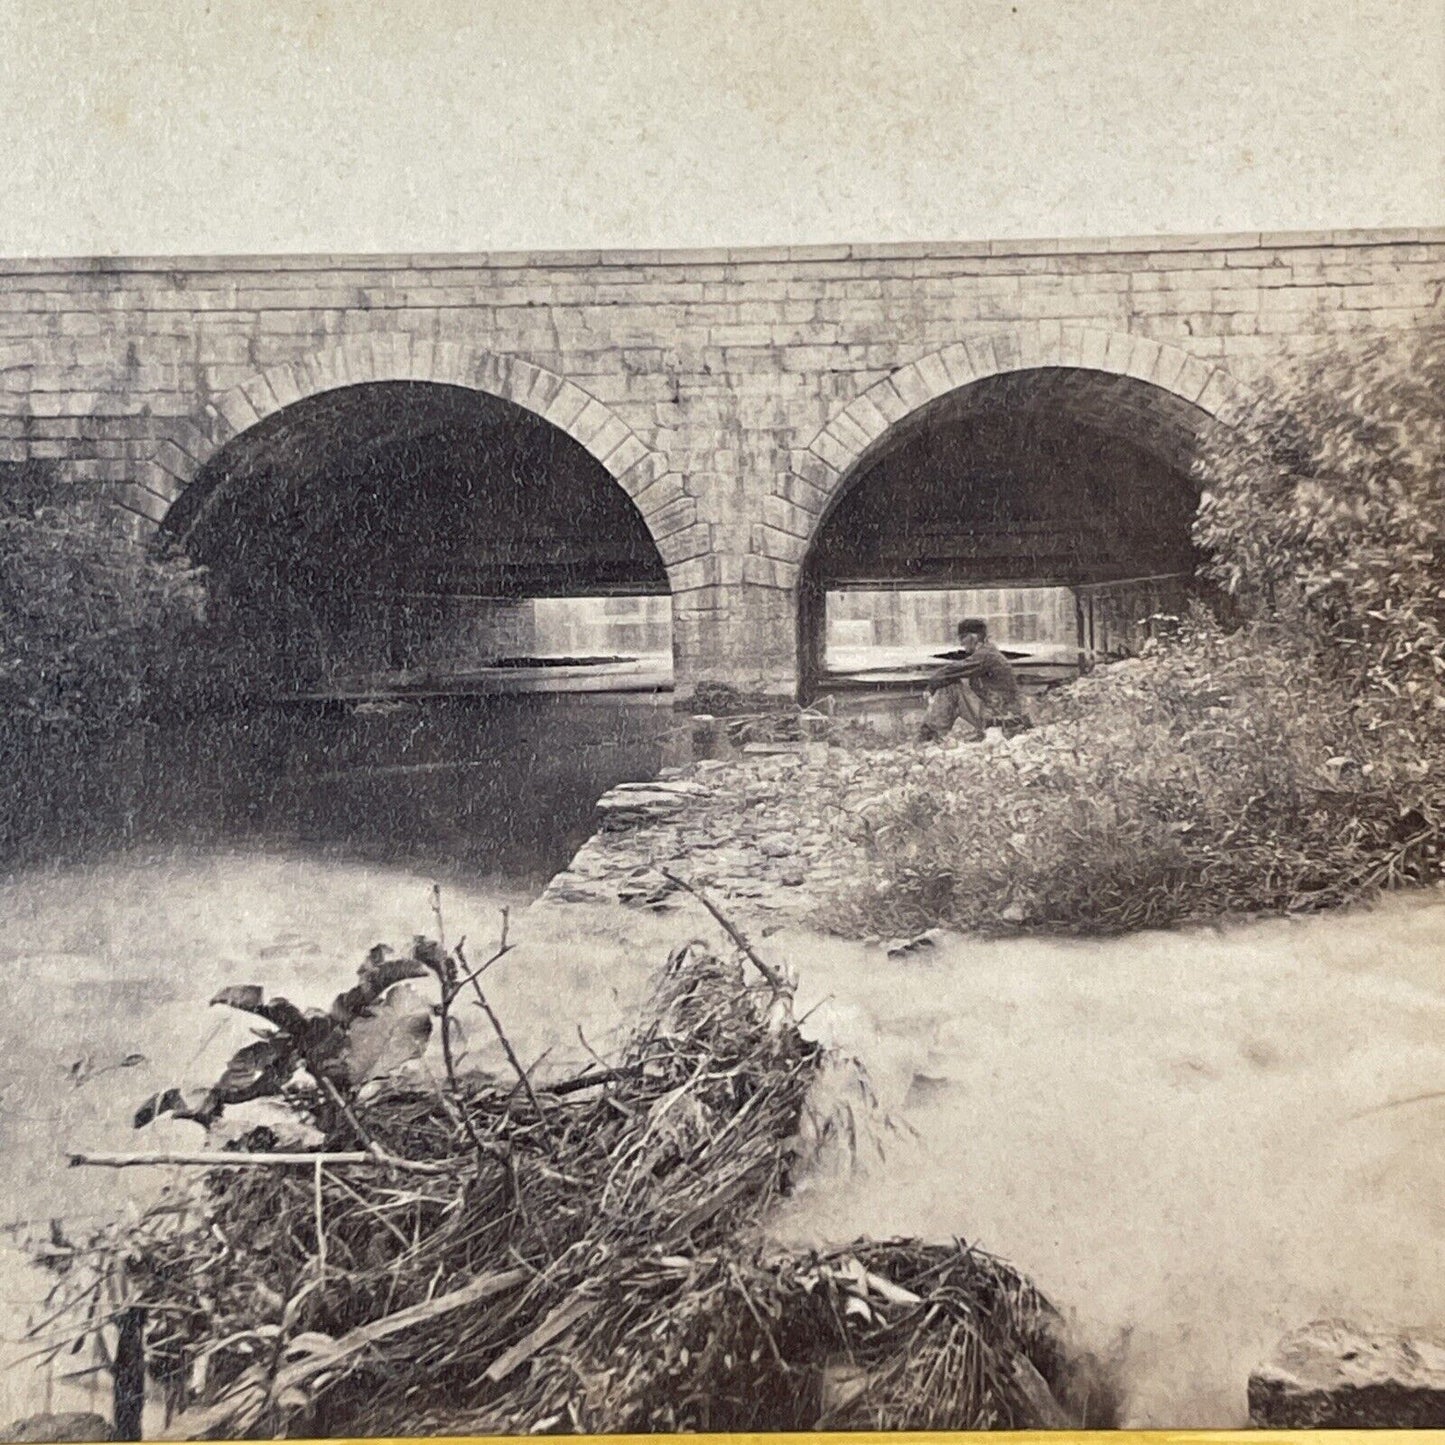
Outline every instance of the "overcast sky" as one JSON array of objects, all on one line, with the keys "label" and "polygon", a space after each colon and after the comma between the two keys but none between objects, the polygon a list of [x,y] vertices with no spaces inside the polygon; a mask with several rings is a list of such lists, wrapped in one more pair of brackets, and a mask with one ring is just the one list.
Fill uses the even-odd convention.
[{"label": "overcast sky", "polygon": [[0,0],[0,254],[426,250],[692,245],[1401,226],[1445,223],[1445,0],[671,0],[234,0]]}]

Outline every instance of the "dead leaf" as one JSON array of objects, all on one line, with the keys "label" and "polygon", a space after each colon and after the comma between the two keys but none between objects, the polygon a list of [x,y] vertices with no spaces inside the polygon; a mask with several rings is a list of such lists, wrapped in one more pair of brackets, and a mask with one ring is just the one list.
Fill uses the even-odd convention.
[{"label": "dead leaf", "polygon": [[358,1018],[351,1024],[341,1059],[353,1085],[390,1073],[420,1056],[425,1049],[432,1033],[432,1013],[429,1004],[411,987],[404,985],[395,988],[368,1014]]},{"label": "dead leaf", "polygon": [[262,987],[255,985],[232,985],[222,989],[210,1000],[211,1006],[221,1005],[257,1015],[300,1041],[315,1031],[314,1021],[283,996],[276,996],[267,1002]]},{"label": "dead leaf", "polygon": [[336,997],[329,1011],[330,1017],[339,1024],[348,1024],[374,1006],[390,988],[401,982],[424,976],[429,969],[416,958],[393,959],[387,956],[391,951],[379,945],[371,950],[367,959],[358,970],[358,984]]},{"label": "dead leaf", "polygon": [[283,1036],[259,1040],[236,1051],[211,1091],[218,1103],[225,1104],[241,1103],[279,1093],[294,1072],[297,1060],[295,1052]]},{"label": "dead leaf", "polygon": [[171,1114],[178,1118],[205,1123],[207,1107],[211,1100],[210,1090],[194,1090],[187,1094],[176,1088],[170,1088],[149,1098],[140,1105],[133,1118],[133,1128],[143,1128],[164,1114]]}]

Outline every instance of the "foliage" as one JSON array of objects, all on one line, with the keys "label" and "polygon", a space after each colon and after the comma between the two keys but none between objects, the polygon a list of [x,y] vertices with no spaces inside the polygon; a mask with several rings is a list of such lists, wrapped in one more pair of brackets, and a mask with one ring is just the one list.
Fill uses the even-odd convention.
[{"label": "foliage", "polygon": [[1206,570],[1255,618],[1279,618],[1326,645],[1320,654],[1329,672],[1361,703],[1367,725],[1388,727],[1415,744],[1440,728],[1445,707],[1445,328],[1331,350],[1305,359],[1284,379],[1264,385],[1257,403],[1239,425],[1212,436],[1195,467],[1204,491],[1194,536],[1212,558]]},{"label": "foliage", "polygon": [[201,576],[183,557],[151,551],[134,535],[122,513],[94,489],[60,486],[41,470],[21,468],[0,487],[0,725],[11,733],[61,725],[103,728],[124,723],[144,710],[151,695],[178,684],[176,670],[185,642],[197,632],[205,612]]},{"label": "foliage", "polygon": [[263,989],[254,985],[228,986],[210,1000],[264,1019],[274,1031],[237,1051],[213,1086],[191,1097],[174,1087],[145,1101],[134,1116],[138,1129],[167,1114],[209,1127],[220,1119],[227,1106],[283,1095],[303,1068],[315,1084],[324,1082],[343,1095],[421,1055],[431,1035],[433,1009],[400,984],[441,968],[442,952],[427,940],[418,938],[409,957],[393,958],[389,948],[378,944],[358,971],[358,984],[337,996],[328,1010],[301,1009],[283,997],[266,998]]},{"label": "foliage", "polygon": [[[350,1094],[346,1113],[331,1116],[314,1168],[275,1164],[207,1169],[202,1187],[171,1193],[137,1219],[78,1242],[56,1229],[37,1252],[60,1277],[45,1331],[52,1351],[107,1331],[122,1311],[145,1308],[149,1367],[178,1415],[172,1437],[736,1430],[849,1426],[930,1428],[1112,1423],[1110,1391],[1064,1346],[1057,1315],[1012,1268],[962,1244],[866,1243],[822,1254],[767,1249],[756,1227],[798,1173],[832,1144],[846,1149],[865,1123],[846,1106],[850,1093],[866,1108],[866,1079],[836,1090],[834,1111],[817,1111],[810,1095],[829,1058],[792,1020],[790,984],[749,987],[741,966],[692,944],[671,954],[644,1015],[618,1056],[525,1088],[482,1075],[383,1080]],[[277,1035],[336,1037],[320,1017],[307,1024],[254,993],[231,991],[222,1001],[273,1013]],[[375,1148],[371,1160],[329,1151],[353,1148],[359,1131]],[[380,1007],[374,986],[401,978],[363,973],[360,988]],[[317,1063],[341,1088],[358,1078]],[[845,1380],[828,1377],[839,1358],[851,1364]]]},{"label": "foliage", "polygon": [[830,900],[821,915],[836,929],[856,934],[907,933],[941,923],[974,930],[1120,931],[1218,915],[1315,909],[1365,897],[1382,886],[1437,877],[1445,795],[1428,755],[1363,727],[1343,691],[1319,675],[1311,648],[1284,629],[1257,624],[1227,636],[1201,610],[1173,639],[1151,642],[1140,658],[1111,665],[1059,692],[1032,733],[936,750],[921,776],[909,773],[870,801],[849,826],[870,882]]}]

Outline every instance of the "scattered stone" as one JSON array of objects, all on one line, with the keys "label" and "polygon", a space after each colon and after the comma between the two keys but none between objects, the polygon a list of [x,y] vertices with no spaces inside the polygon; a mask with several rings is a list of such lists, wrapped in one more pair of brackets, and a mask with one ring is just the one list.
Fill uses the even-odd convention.
[{"label": "scattered stone", "polygon": [[12,1442],[28,1442],[32,1445],[58,1445],[62,1442],[105,1442],[113,1439],[112,1425],[100,1415],[87,1412],[68,1412],[51,1414],[39,1414],[12,1422],[0,1432],[0,1440]]},{"label": "scattered stone", "polygon": [[568,883],[560,883],[555,878],[543,892],[540,901],[556,903],[577,903],[598,901],[599,895],[595,891]]},{"label": "scattered stone", "polygon": [[626,782],[618,784],[605,796],[624,795],[652,795],[659,794],[684,798],[707,795],[708,790],[698,783],[685,778],[661,779],[642,782]]},{"label": "scattered stone", "polygon": [[597,830],[542,896],[550,901],[617,902],[620,890],[632,906],[667,906],[651,897],[656,865],[662,862],[717,889],[718,896],[743,900],[741,915],[779,910],[794,918],[808,916],[833,889],[858,876],[863,840],[854,835],[853,812],[839,809],[839,798],[857,790],[872,794],[880,804],[906,783],[907,764],[896,749],[866,755],[817,744],[806,761],[799,752],[808,745],[757,732],[739,740],[753,756],[699,760],[684,768],[668,768],[652,781],[624,783],[611,790],[597,805]]},{"label": "scattered stone", "polygon": [[1284,1338],[1270,1357],[1248,1379],[1250,1423],[1271,1428],[1377,1428],[1410,1429],[1445,1428],[1445,1336],[1360,1328],[1339,1320],[1314,1321]]},{"label": "scattered stone", "polygon": [[927,948],[935,947],[942,935],[942,930],[938,928],[931,928],[909,938],[892,940],[886,947],[887,957],[903,957]]},{"label": "scattered stone", "polygon": [[642,824],[673,816],[683,810],[687,801],[685,797],[659,787],[647,791],[625,786],[613,790],[598,800],[596,808],[603,827],[612,829],[636,827]]},{"label": "scattered stone", "polygon": [[619,889],[617,895],[620,902],[634,906],[663,910],[672,907],[672,902],[669,895],[675,891],[673,884],[666,879],[653,882],[639,882]]}]

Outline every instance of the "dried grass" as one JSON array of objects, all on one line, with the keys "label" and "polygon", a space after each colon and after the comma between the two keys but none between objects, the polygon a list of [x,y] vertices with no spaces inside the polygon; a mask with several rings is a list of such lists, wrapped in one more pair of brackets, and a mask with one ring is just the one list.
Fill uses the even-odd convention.
[{"label": "dried grass", "polygon": [[[170,1406],[172,1438],[292,1435],[848,1428],[972,1428],[1111,1421],[1109,1390],[1080,1391],[1050,1307],[1009,1266],[958,1244],[870,1243],[823,1255],[770,1250],[760,1227],[770,1207],[831,1136],[830,1121],[810,1114],[809,1089],[827,1060],[793,1023],[786,989],[747,986],[742,967],[693,945],[671,955],[643,1021],[618,1059],[534,1092],[474,1078],[453,1090],[393,1085],[353,1104],[355,1122],[390,1156],[442,1166],[432,1175],[356,1163],[324,1168],[210,1169],[198,1185],[81,1247],[54,1239],[49,1263],[63,1274],[57,1297],[90,1312],[78,1334],[99,1331],[125,1307],[146,1309],[148,1363]],[[338,1129],[325,1147],[354,1150],[359,1141]]]}]

